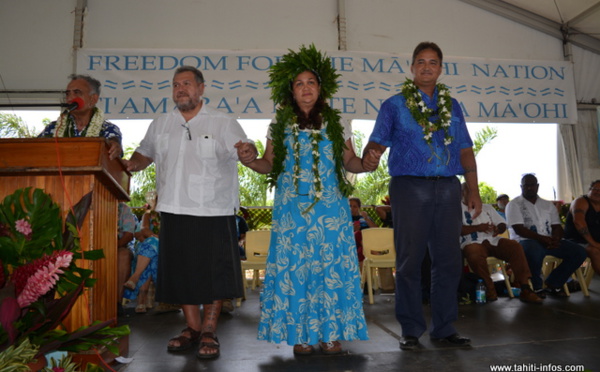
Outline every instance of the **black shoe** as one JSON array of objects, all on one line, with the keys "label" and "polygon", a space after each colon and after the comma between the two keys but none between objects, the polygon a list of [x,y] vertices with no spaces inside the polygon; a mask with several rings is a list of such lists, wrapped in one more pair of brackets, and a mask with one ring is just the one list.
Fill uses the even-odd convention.
[{"label": "black shoe", "polygon": [[544,299],[546,298],[546,293],[544,289],[537,289],[533,291],[541,298]]},{"label": "black shoe", "polygon": [[461,336],[457,333],[456,333],[449,336],[443,338],[439,338],[431,337],[432,342],[433,341],[442,342],[447,342],[454,345],[459,346],[466,346],[470,345],[471,341],[469,338]]},{"label": "black shoe", "polygon": [[563,288],[553,288],[549,287],[545,290],[547,294],[553,297],[560,298],[565,298],[570,296],[565,292]]},{"label": "black shoe", "polygon": [[413,350],[418,346],[419,342],[418,338],[413,336],[403,336],[400,341],[400,343],[399,341],[400,349],[405,350]]}]

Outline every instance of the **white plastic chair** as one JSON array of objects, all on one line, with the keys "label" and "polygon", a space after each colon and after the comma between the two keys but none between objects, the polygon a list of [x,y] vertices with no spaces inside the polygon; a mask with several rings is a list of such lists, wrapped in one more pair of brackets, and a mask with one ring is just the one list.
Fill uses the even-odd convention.
[{"label": "white plastic chair", "polygon": [[[544,259],[542,266],[542,272],[545,278],[550,274],[550,271],[554,270],[563,260],[554,256],[547,255]],[[581,287],[584,296],[588,297],[590,296],[586,282],[583,273],[583,268],[579,267],[573,274],[577,279]],[[570,296],[570,292],[566,283],[565,283],[563,287],[566,294]]]},{"label": "white plastic chair", "polygon": [[252,230],[246,232],[245,243],[246,260],[241,261],[244,286],[244,293],[248,285],[245,275],[246,270],[253,270],[253,275],[251,283],[251,289],[253,290],[258,286],[259,278],[259,270],[263,270],[266,269],[266,261],[270,243],[271,231],[269,230]]},{"label": "white plastic chair", "polygon": [[373,292],[373,280],[374,270],[378,268],[395,268],[396,264],[396,257],[393,234],[393,229],[389,228],[369,228],[361,231],[362,237],[363,253],[365,257],[362,268],[361,281],[361,288],[363,288],[366,280],[368,291],[369,301],[370,305],[374,303]]}]

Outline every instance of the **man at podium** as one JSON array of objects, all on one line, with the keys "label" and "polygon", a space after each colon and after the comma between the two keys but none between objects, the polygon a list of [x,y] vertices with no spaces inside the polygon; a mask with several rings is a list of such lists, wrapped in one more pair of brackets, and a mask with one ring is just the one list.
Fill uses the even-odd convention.
[{"label": "man at podium", "polygon": [[[216,335],[217,322],[224,299],[243,297],[242,281],[235,215],[239,205],[239,189],[237,169],[238,154],[234,145],[240,141],[247,141],[247,137],[239,123],[231,117],[208,106],[201,98],[205,88],[203,74],[192,66],[181,66],[174,72],[172,97],[177,108],[152,122],[144,138],[130,160],[123,160],[129,171],[140,171],[152,163],[156,164],[157,190],[159,195],[156,208],[161,214],[161,228],[159,234],[159,249],[156,297],[158,302],[182,304],[187,327],[180,334],[169,341],[167,349],[173,352],[187,350],[199,341],[200,345],[196,355],[199,359],[210,359],[218,357],[220,345]],[[200,304],[205,310],[201,319]]]},{"label": "man at podium", "polygon": [[74,74],[69,76],[70,81],[66,88],[65,95],[66,102],[68,106],[61,114],[57,120],[52,122],[45,127],[39,137],[103,137],[107,139],[108,149],[109,155],[111,159],[120,158],[123,154],[121,142],[122,142],[122,136],[120,130],[116,125],[105,120],[103,112],[96,105],[99,99],[101,82],[87,75],[76,75]]}]

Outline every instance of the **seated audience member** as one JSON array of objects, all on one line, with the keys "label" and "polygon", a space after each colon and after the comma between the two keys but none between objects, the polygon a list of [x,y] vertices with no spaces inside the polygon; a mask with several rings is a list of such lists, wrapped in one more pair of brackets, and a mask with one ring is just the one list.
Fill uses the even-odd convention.
[{"label": "seated audience member", "polygon": [[361,210],[362,204],[360,199],[352,196],[349,200],[352,217],[352,219],[354,226],[354,231],[357,247],[358,255],[358,259],[361,264],[365,257],[364,257],[362,245],[362,237],[361,230],[371,227],[378,227],[372,220],[367,213]]},{"label": "seated audience member", "polygon": [[487,301],[496,301],[498,297],[494,284],[491,279],[486,257],[492,256],[510,263],[515,275],[515,279],[520,285],[521,289],[520,300],[529,303],[542,303],[542,299],[532,291],[529,285],[531,274],[521,245],[516,241],[503,238],[497,236],[506,230],[506,223],[493,207],[488,204],[483,204],[481,214],[473,220],[466,204],[467,184],[463,182],[462,187],[462,214],[463,224],[461,232],[461,247],[463,254],[472,270],[485,281],[486,289],[486,295]]},{"label": "seated audience member", "polygon": [[160,227],[160,214],[153,209],[157,202],[155,200],[148,205],[144,214],[140,222],[135,236],[138,243],[135,245],[135,257],[132,268],[133,273],[124,284],[123,286],[129,290],[126,294],[126,298],[133,299],[137,297],[137,305],[135,309],[135,313],[145,313],[148,308],[153,308],[153,301],[148,301],[148,290],[153,280],[156,281],[159,243],[158,235]]},{"label": "seated audience member", "polygon": [[[132,254],[129,245],[133,240],[137,220],[130,207],[122,202],[118,202],[118,239],[117,262],[117,275],[118,283],[124,283],[130,272]],[[125,315],[122,306],[122,301],[124,293],[122,287],[119,287],[118,292],[118,298],[117,311],[118,315]]]},{"label": "seated audience member", "polygon": [[591,184],[587,194],[579,197],[572,202],[567,216],[565,228],[565,238],[576,242],[584,247],[596,273],[600,274],[600,180],[594,180]]},{"label": "seated audience member", "polygon": [[391,208],[390,203],[389,196],[387,196],[381,201],[385,204],[384,205],[378,206],[374,209],[382,222],[382,227],[384,227],[393,228],[393,224]]},{"label": "seated audience member", "polygon": [[532,276],[531,281],[536,292],[543,296],[543,281],[541,272],[544,256],[549,255],[562,259],[562,263],[556,268],[551,273],[545,280],[546,288],[545,292],[558,297],[567,297],[563,289],[564,284],[576,269],[580,267],[586,256],[585,250],[579,245],[571,241],[563,239],[563,230],[557,209],[552,202],[543,199],[538,196],[539,183],[534,174],[526,174],[521,181],[522,194],[507,204],[506,213],[511,239],[518,240],[524,250]]},{"label": "seated audience member", "polygon": [[236,216],[236,226],[237,232],[238,244],[240,248],[240,258],[245,260],[246,256],[244,247],[245,243],[245,240],[246,234],[249,229],[248,225],[246,221],[243,216],[237,215]]},{"label": "seated audience member", "polygon": [[496,199],[496,209],[499,214],[506,220],[505,208],[509,202],[509,196],[505,194],[500,194]]},{"label": "seated audience member", "polygon": [[[353,223],[354,223],[354,232],[357,246],[358,256],[361,270],[362,268],[362,262],[364,258],[362,242],[362,230],[372,227],[378,227],[378,225],[370,218],[366,212],[361,210],[362,204],[360,199],[352,196],[349,200]],[[393,293],[395,289],[395,281],[393,277],[393,273],[391,268],[378,268],[379,278],[380,278],[381,290],[384,293]]]}]

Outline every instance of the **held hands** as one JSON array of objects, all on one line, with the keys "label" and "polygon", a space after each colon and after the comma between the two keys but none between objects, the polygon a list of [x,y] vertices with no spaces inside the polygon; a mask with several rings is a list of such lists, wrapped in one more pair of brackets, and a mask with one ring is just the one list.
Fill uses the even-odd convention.
[{"label": "held hands", "polygon": [[496,226],[491,223],[481,223],[483,224],[479,224],[479,231],[491,234],[494,236],[498,235],[497,234],[497,230]]},{"label": "held hands", "polygon": [[380,159],[382,155],[382,152],[374,149],[369,149],[364,155],[361,161],[362,167],[363,167],[365,171],[370,172],[376,170],[379,164]]},{"label": "held hands", "polygon": [[256,147],[253,143],[249,142],[242,142],[241,140],[233,146],[237,149],[238,158],[243,165],[247,165],[251,163],[258,158],[258,152]]}]

